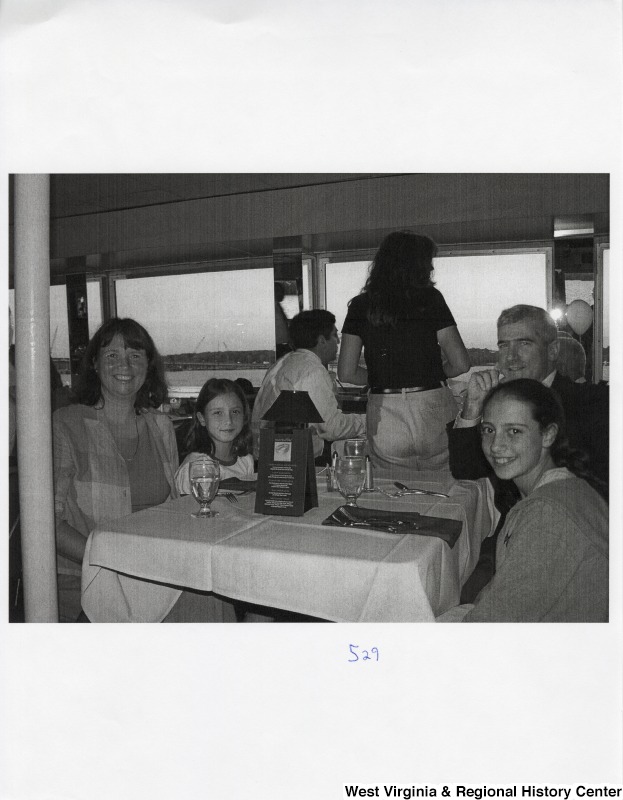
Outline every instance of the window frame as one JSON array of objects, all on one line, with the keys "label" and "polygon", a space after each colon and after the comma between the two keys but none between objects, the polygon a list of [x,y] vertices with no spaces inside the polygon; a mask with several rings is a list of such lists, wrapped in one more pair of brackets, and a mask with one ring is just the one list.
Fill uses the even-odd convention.
[{"label": "window frame", "polygon": [[603,317],[604,295],[604,277],[603,270],[605,250],[610,250],[609,236],[594,236],[594,266],[594,309],[593,332],[593,382],[597,383],[603,379]]},{"label": "window frame", "polygon": [[[554,285],[553,254],[553,243],[545,241],[538,241],[523,245],[516,243],[488,243],[484,245],[480,243],[455,245],[438,245],[436,257],[486,256],[499,255],[544,254],[546,259],[545,273],[547,306],[549,311],[553,308]],[[364,249],[360,250],[325,252],[317,254],[314,278],[315,286],[315,295],[318,303],[317,308],[326,308],[326,267],[328,263],[335,263],[357,261],[373,261],[376,250]]]}]

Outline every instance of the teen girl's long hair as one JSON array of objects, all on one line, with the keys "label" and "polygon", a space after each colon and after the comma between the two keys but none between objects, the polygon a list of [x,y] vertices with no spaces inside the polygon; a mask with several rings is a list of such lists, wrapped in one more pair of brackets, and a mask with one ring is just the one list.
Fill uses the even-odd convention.
[{"label": "teen girl's long hair", "polygon": [[549,453],[556,467],[565,467],[575,475],[586,481],[608,502],[608,486],[591,472],[589,458],[584,451],[570,447],[567,436],[564,410],[555,393],[540,382],[532,379],[522,378],[498,385],[490,391],[485,400],[484,407],[495,397],[507,397],[527,404],[530,408],[533,417],[543,432],[550,424],[556,424],[558,431]]}]

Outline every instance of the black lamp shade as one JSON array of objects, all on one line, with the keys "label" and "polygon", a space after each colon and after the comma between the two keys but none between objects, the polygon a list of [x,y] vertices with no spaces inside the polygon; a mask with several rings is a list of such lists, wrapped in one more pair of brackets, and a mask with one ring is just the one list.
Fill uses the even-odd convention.
[{"label": "black lamp shade", "polygon": [[263,420],[278,422],[284,424],[296,425],[312,423],[323,423],[323,419],[320,415],[307,391],[298,391],[282,390],[273,404],[263,416]]}]

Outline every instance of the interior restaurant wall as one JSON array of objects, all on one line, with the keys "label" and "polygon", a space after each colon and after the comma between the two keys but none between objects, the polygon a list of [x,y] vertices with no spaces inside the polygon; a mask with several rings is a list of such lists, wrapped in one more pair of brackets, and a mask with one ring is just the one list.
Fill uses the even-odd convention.
[{"label": "interior restaurant wall", "polygon": [[[147,251],[157,259],[174,258],[208,243],[269,240],[274,237],[417,226],[444,244],[473,241],[525,241],[552,237],[554,215],[590,213],[606,221],[596,225],[606,226],[609,206],[609,182],[607,174],[420,174],[368,177],[346,181],[198,199],[185,199],[153,205],[57,218],[51,217],[51,258],[60,259],[102,253],[127,253]],[[75,176],[53,176],[55,182],[70,180]]]}]

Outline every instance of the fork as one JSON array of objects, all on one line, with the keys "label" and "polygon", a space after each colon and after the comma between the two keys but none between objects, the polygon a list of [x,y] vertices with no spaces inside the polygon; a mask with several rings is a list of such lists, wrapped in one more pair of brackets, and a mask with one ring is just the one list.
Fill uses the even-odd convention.
[{"label": "fork", "polygon": [[404,494],[401,492],[394,492],[386,490],[376,485],[375,490],[383,494],[388,497],[394,499],[402,496]]},{"label": "fork", "polygon": [[226,498],[231,504],[238,504],[238,498],[234,493],[230,492],[224,492],[220,494],[222,495],[221,496]]}]

